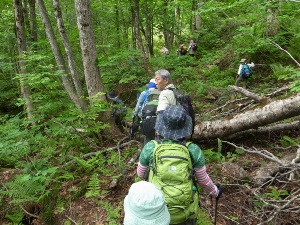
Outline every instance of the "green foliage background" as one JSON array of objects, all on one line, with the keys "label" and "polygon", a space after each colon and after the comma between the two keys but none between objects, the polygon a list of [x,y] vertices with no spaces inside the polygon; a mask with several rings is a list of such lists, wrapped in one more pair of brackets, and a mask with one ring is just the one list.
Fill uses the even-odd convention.
[{"label": "green foliage background", "polygon": [[[62,199],[58,197],[49,201],[50,196],[56,195],[64,183],[75,183],[84,178],[86,182],[77,189],[68,190],[73,199],[82,196],[89,198],[106,194],[106,190],[101,190],[100,186],[109,182],[99,177],[119,176],[126,160],[137,150],[129,147],[119,156],[115,151],[105,155],[100,153],[89,158],[81,159],[84,155],[92,151],[107,149],[108,142],[101,142],[92,135],[100,132],[108,126],[97,119],[99,113],[109,109],[109,104],[101,102],[89,107],[85,113],[79,111],[71,104],[65,91],[62,86],[53,55],[38,16],[38,42],[29,44],[29,50],[26,54],[27,82],[32,92],[31,99],[35,106],[34,121],[27,121],[23,108],[25,99],[20,98],[19,81],[16,62],[18,58],[14,30],[14,15],[12,1],[2,0],[0,4],[1,13],[0,22],[0,40],[2,44],[0,51],[0,160],[1,172],[11,168],[17,173],[11,180],[0,185],[1,208],[9,204],[3,215],[12,222],[17,222],[22,214],[19,206],[26,202],[49,202],[47,210],[64,210]],[[171,1],[166,7],[163,1],[141,1],[141,22],[144,27],[147,13],[153,13],[154,39],[154,55],[149,58],[153,71],[164,68],[171,72],[174,83],[180,88],[191,94],[198,114],[205,113],[211,106],[211,102],[206,99],[212,95],[224,101],[229,100],[228,85],[234,84],[240,58],[246,58],[259,65],[254,68],[255,78],[250,83],[250,89],[262,94],[290,82],[293,91],[300,92],[299,69],[289,55],[275,47],[272,42],[277,43],[299,62],[300,55],[300,3],[293,1],[252,0],[202,1],[198,10],[192,10],[192,0]],[[97,62],[106,91],[116,89],[129,108],[134,108],[137,93],[143,90],[149,79],[139,57],[140,53],[131,41],[131,13],[132,1],[105,1],[91,1],[98,56]],[[65,25],[79,71],[83,71],[81,63],[79,40],[73,0],[61,1]],[[175,6],[181,9],[181,19],[177,29],[176,38],[172,45],[168,56],[161,55],[159,50],[164,44],[162,32],[166,22],[170,27],[174,18],[173,12]],[[188,43],[191,38],[197,41],[199,47],[195,58],[189,57],[177,57],[176,50],[180,42]],[[276,10],[278,33],[268,36],[267,9]],[[192,31],[192,15],[201,15],[201,29]],[[206,155],[211,155],[212,160],[224,160],[216,146],[215,151],[208,150]],[[120,208],[111,211],[112,221],[118,221]],[[53,15],[51,1],[45,1],[49,14]],[[99,206],[104,206],[108,212],[112,209],[107,203],[99,201]],[[82,134],[75,132],[75,128],[84,128],[86,132]],[[114,146],[119,140],[112,138],[109,144]],[[153,7],[147,11],[149,4]],[[81,79],[84,84],[83,75]]]}]

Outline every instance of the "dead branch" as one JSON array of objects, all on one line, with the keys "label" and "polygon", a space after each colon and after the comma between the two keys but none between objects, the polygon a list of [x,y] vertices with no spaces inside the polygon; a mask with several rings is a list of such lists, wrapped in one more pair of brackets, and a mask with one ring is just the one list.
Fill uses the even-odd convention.
[{"label": "dead branch", "polygon": [[271,43],[272,44],[279,49],[283,51],[288,54],[293,61],[300,67],[300,63],[286,50],[281,47],[280,45],[275,42],[271,40],[269,40]]},{"label": "dead branch", "polygon": [[289,90],[290,89],[290,85],[286,85],[282,87],[277,89],[273,92],[269,94],[266,95],[266,97],[273,97],[277,96],[283,92],[285,92]]},{"label": "dead branch", "polygon": [[113,179],[110,184],[109,187],[109,189],[111,189],[117,186],[120,179],[130,171],[128,168],[129,167],[133,165],[139,156],[141,152],[141,148],[138,149],[138,150],[127,163],[128,165],[121,173],[120,177],[118,178]]},{"label": "dead branch", "polygon": [[[140,142],[139,142],[135,140],[131,140],[127,142],[119,145],[119,146],[112,147],[107,149],[100,150],[95,152],[91,152],[86,154],[80,157],[83,159],[85,159],[89,157],[94,156],[98,154],[110,151],[115,150],[119,148],[123,148],[124,147],[135,143],[139,145],[140,145]],[[62,168],[70,165],[76,162],[76,160],[72,160],[63,165],[57,168]]]},{"label": "dead branch", "polygon": [[[289,211],[288,208],[291,204],[297,202],[295,201],[299,201],[300,195],[300,190],[298,190],[294,193],[292,194],[294,195],[291,199],[284,201],[274,201],[277,203],[285,203],[281,206],[279,206],[275,204],[271,204],[271,202],[261,198],[260,196],[260,199],[263,200],[266,205],[265,207],[271,207],[275,209],[275,210],[271,212],[271,215],[268,215],[268,219],[267,220],[262,222],[263,223],[259,223],[259,225],[266,224],[267,224],[275,219],[276,216],[284,210],[287,211]],[[255,195],[258,196],[260,195]],[[298,210],[299,212],[299,207]]]},{"label": "dead branch", "polygon": [[[119,181],[123,176],[127,174],[129,170],[128,171],[128,167],[124,167],[126,168],[122,171],[121,170],[121,153],[119,148],[118,147],[119,156],[119,166],[120,174],[121,174],[118,178],[114,178],[111,182],[109,186],[109,189],[111,189],[117,186]],[[137,159],[138,158],[141,151],[141,150],[140,146],[137,152],[136,152],[128,162],[127,164],[130,166],[134,164]],[[120,140],[117,147],[119,146],[121,142],[125,139],[127,138],[122,138],[124,139]]]},{"label": "dead branch", "polygon": [[241,93],[246,96],[253,99],[258,102],[262,102],[266,103],[270,102],[270,99],[266,97],[262,96],[260,96],[243,88],[232,85],[228,85],[230,86],[228,87],[234,91]]},{"label": "dead branch", "polygon": [[[262,156],[264,158],[269,159],[269,160],[277,163],[283,167],[294,167],[294,165],[290,162],[291,163],[285,162],[281,160],[270,152],[266,150],[259,150],[254,147],[252,148],[255,150],[250,149],[250,148],[238,146],[230,142],[226,141],[221,141],[224,143],[226,143],[236,148],[238,148],[244,150],[244,151],[252,154],[256,154]],[[300,169],[300,164],[299,167]]]},{"label": "dead branch", "polygon": [[263,127],[259,127],[256,129],[251,129],[244,131],[239,132],[234,134],[227,137],[226,140],[230,140],[234,139],[238,137],[257,134],[261,134],[275,132],[287,130],[292,130],[299,129],[300,127],[300,121],[298,120],[299,121],[295,121],[288,123],[281,123],[273,125]]},{"label": "dead branch", "polygon": [[[298,151],[297,149],[296,157],[292,160],[292,164],[295,165],[295,164],[300,162],[300,146],[298,146]],[[294,172],[292,172],[289,177],[289,180],[294,180],[294,176],[295,176]]]}]

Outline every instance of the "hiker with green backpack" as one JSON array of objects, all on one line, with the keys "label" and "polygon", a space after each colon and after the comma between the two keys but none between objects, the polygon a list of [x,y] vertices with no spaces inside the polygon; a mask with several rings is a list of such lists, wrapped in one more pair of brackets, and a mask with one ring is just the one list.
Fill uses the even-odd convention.
[{"label": "hiker with green backpack", "polygon": [[199,185],[213,197],[219,199],[222,194],[222,189],[218,186],[214,184],[206,171],[204,155],[199,147],[195,144],[186,141],[186,137],[191,135],[192,125],[192,119],[185,113],[185,109],[180,105],[170,105],[163,111],[161,116],[157,118],[155,129],[158,134],[159,139],[148,142],[143,148],[140,155],[137,170],[137,174],[140,178],[145,179],[154,184],[161,190],[165,198],[171,218],[171,224],[184,225],[196,225],[199,206],[199,198],[197,185]]}]

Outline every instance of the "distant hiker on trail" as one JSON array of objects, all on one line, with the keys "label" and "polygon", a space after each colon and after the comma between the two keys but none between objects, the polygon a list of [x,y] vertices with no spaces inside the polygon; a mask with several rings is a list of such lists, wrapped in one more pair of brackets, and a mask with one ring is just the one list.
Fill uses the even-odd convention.
[{"label": "distant hiker on trail", "polygon": [[247,64],[247,60],[245,59],[241,59],[239,67],[236,78],[235,86],[238,86],[240,82],[243,82],[243,88],[246,89],[247,81],[252,75],[252,72],[251,67],[253,67],[255,66],[253,62],[251,64]]},{"label": "distant hiker on trail", "polygon": [[130,188],[129,191],[124,200],[124,209],[125,215],[123,225],[170,225],[170,215],[167,208],[164,197],[161,191],[153,184],[149,182],[143,181],[138,181],[140,182],[133,183]]},{"label": "distant hiker on trail", "polygon": [[165,57],[169,54],[169,50],[165,47],[162,47],[160,51]]},{"label": "distant hiker on trail", "polygon": [[107,100],[112,104],[116,106],[116,107],[113,108],[111,116],[114,118],[115,122],[115,123],[121,132],[124,133],[124,127],[128,127],[127,126],[124,120],[124,119],[127,113],[127,109],[123,101],[117,96],[116,95],[114,91],[110,91],[112,92],[108,92],[106,96],[107,96]]},{"label": "distant hiker on trail", "polygon": [[[148,84],[147,86],[147,90],[146,90],[142,92],[141,93],[139,97],[133,113],[133,123],[132,125],[130,135],[131,133],[131,137],[133,137],[135,132],[137,131],[142,119],[142,111],[146,103],[149,101],[148,98],[152,92],[156,89],[156,86],[155,79],[151,79]],[[151,141],[152,137],[152,135],[150,138]],[[153,128],[154,130],[154,126],[153,124]],[[146,134],[146,138],[147,140],[147,136]]]},{"label": "distant hiker on trail", "polygon": [[186,55],[187,51],[187,46],[184,44],[180,44],[180,45],[177,50],[178,55],[181,56]]},{"label": "distant hiker on trail", "polygon": [[161,91],[159,98],[157,109],[158,118],[160,115],[168,106],[173,105],[179,104],[183,105],[186,110],[186,112],[192,119],[193,125],[191,134],[192,132],[193,134],[193,130],[195,123],[195,114],[191,103],[191,99],[189,95],[184,94],[172,84],[171,77],[169,71],[164,69],[161,69],[155,72],[155,78],[157,89]]},{"label": "distant hiker on trail", "polygon": [[186,142],[186,137],[191,135],[192,119],[186,115],[185,110],[181,105],[171,105],[164,110],[161,117],[157,117],[157,122],[155,128],[160,137],[158,141],[150,141],[144,146],[141,152],[137,168],[137,175],[141,178],[146,179],[157,186],[161,190],[164,195],[171,218],[171,224],[190,225],[196,225],[196,222],[199,208],[199,200],[197,186],[195,180],[211,196],[219,199],[222,194],[222,190],[220,186],[213,183],[206,170],[204,155],[199,146],[190,142]]},{"label": "distant hiker on trail", "polygon": [[188,51],[190,56],[194,57],[197,49],[198,47],[196,43],[196,42],[193,41],[195,40],[191,40],[187,51]]}]

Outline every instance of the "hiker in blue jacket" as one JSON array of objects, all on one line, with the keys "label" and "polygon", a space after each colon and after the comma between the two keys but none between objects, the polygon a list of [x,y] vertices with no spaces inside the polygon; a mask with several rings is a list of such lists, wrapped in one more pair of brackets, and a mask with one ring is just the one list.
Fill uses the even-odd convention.
[{"label": "hiker in blue jacket", "polygon": [[131,137],[133,137],[135,132],[137,131],[140,125],[140,123],[142,115],[142,108],[144,103],[147,99],[147,97],[151,92],[151,91],[155,89],[156,87],[155,79],[151,79],[148,84],[147,87],[147,89],[140,94],[132,116],[133,120],[133,121],[130,133]]},{"label": "hiker in blue jacket", "polygon": [[250,68],[255,66],[253,62],[251,64],[247,64],[247,60],[245,59],[241,59],[239,67],[236,78],[235,86],[238,86],[240,82],[243,82],[243,88],[246,89],[246,86],[248,78],[244,78],[242,75],[243,66],[246,65]]}]

